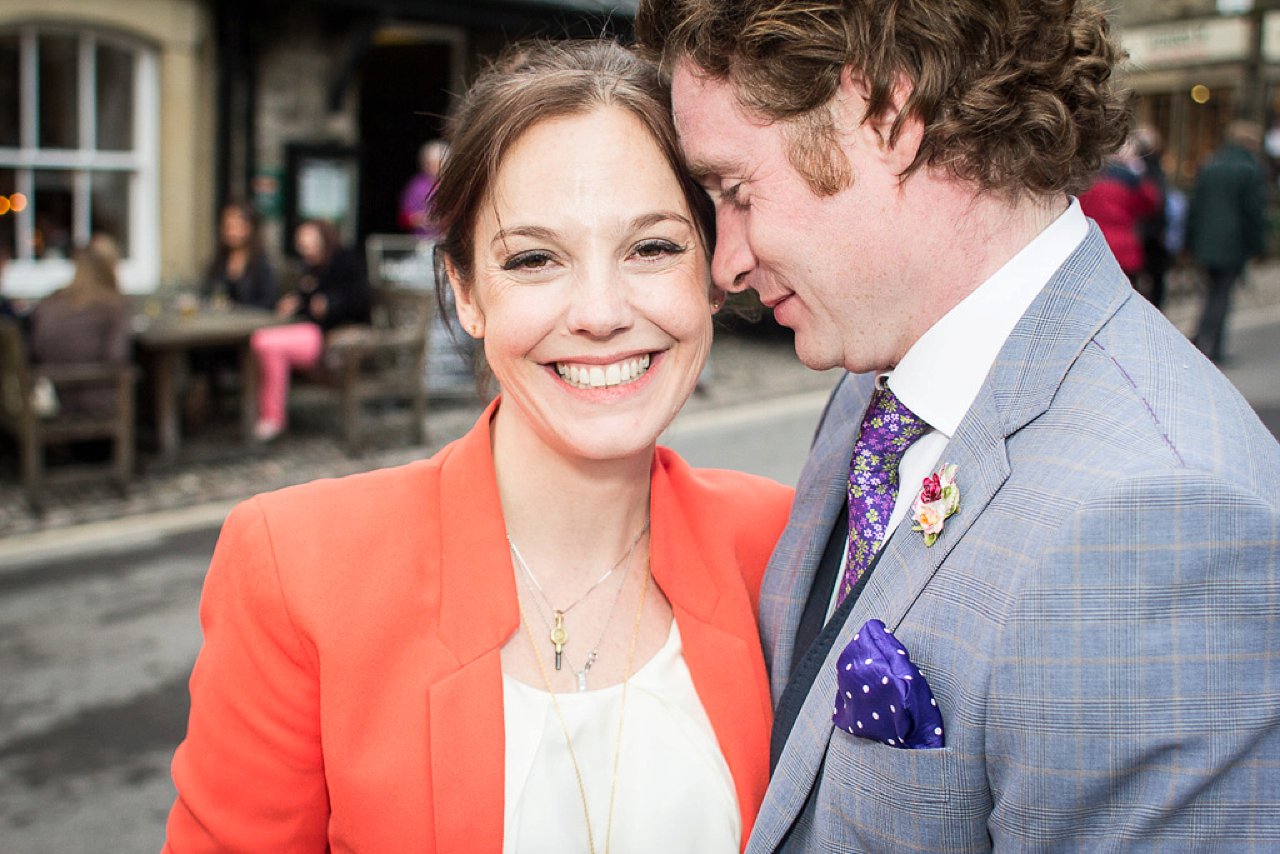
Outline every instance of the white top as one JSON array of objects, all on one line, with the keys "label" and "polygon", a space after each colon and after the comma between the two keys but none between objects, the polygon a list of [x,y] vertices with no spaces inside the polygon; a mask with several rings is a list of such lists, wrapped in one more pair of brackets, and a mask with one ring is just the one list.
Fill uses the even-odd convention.
[{"label": "white top", "polygon": [[[673,619],[668,639],[654,657],[632,675],[628,688],[614,803],[610,851],[615,854],[668,851],[735,854],[739,851],[742,828],[734,784],[684,660],[679,632]],[[506,746],[504,806],[504,854],[588,851],[581,796],[559,719],[548,693],[503,675]],[[622,687],[617,685],[601,689],[556,695],[571,737],[589,805],[596,852],[604,851]]]},{"label": "white top", "polygon": [[[975,290],[943,316],[914,343],[894,369],[882,377],[898,399],[932,428],[907,449],[899,465],[899,491],[886,532],[887,539],[909,512],[924,478],[934,471],[960,423],[971,406],[1014,327],[1049,280],[1087,236],[1088,224],[1076,198],[1072,198],[1068,209]],[[840,585],[836,583],[827,617],[833,613]],[[842,578],[847,551],[838,578]]]}]

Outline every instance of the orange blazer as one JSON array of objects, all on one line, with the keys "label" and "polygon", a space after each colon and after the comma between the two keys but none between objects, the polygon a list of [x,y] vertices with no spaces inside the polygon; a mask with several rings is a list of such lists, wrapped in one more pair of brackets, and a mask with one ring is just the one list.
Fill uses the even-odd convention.
[{"label": "orange blazer", "polygon": [[[206,580],[200,610],[205,642],[190,679],[192,703],[188,732],[172,763],[178,797],[168,817],[166,851],[323,852],[501,852],[503,837],[504,726],[500,650],[518,626],[517,596],[492,460],[489,427],[494,404],[468,434],[427,461],[337,480],[320,481],[256,497],[236,507],[225,522]],[[735,781],[745,842],[766,788],[771,711],[768,684],[754,617],[760,577],[788,513],[792,490],[767,480],[735,472],[694,469],[662,447],[654,458],[651,495],[651,565],[654,578],[672,604],[689,670]]]}]

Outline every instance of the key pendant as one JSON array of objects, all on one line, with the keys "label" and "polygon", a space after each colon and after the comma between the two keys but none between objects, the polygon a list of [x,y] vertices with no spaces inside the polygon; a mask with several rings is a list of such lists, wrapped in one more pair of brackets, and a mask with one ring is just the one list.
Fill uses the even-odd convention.
[{"label": "key pendant", "polygon": [[562,669],[562,655],[564,646],[567,641],[567,633],[564,627],[564,613],[560,610],[555,610],[555,624],[550,633],[550,640],[554,647],[555,657],[555,669],[558,671]]}]

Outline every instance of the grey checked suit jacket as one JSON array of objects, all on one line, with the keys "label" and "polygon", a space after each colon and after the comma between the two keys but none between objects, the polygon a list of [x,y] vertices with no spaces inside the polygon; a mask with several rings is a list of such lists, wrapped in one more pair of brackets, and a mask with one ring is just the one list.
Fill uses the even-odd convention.
[{"label": "grey checked suit jacket", "polygon": [[[839,852],[1120,851],[1280,851],[1280,447],[1222,375],[1130,287],[1092,223],[1088,235],[1021,318],[940,462],[956,463],[962,505],[931,549],[907,522],[895,531],[802,707],[769,788],[747,849]],[[767,571],[761,598],[762,635],[776,703],[793,663],[795,630],[824,544],[843,502],[848,460],[872,385],[870,376],[847,376],[834,393],[801,479],[790,522]],[[836,657],[860,625],[878,617],[904,642],[931,685],[946,724],[947,745],[940,750],[901,750],[832,730]],[[814,808],[796,820],[814,786]]]}]

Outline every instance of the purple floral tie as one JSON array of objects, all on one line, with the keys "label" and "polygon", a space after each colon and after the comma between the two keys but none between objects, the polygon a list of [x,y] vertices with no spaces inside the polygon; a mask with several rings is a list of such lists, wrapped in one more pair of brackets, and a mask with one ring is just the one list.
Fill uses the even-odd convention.
[{"label": "purple floral tie", "polygon": [[887,528],[898,493],[898,467],[904,453],[913,442],[929,430],[928,425],[901,403],[890,389],[876,388],[865,414],[851,460],[848,487],[849,530],[848,559],[838,598],[839,603],[851,592],[886,538]]}]

